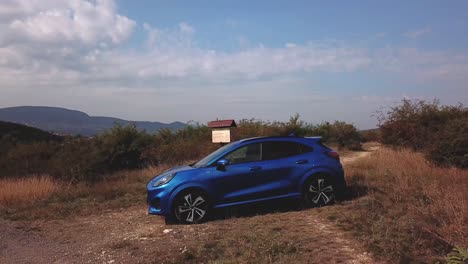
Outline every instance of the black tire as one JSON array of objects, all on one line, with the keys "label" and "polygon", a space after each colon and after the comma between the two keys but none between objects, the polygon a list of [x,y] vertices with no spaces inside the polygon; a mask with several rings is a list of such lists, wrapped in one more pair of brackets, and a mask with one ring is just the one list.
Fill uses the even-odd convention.
[{"label": "black tire", "polygon": [[194,224],[201,223],[207,220],[209,215],[210,207],[209,201],[207,196],[204,192],[200,190],[193,189],[182,193],[182,194],[177,196],[175,200],[174,199],[173,212],[174,216],[179,223],[186,224]]},{"label": "black tire", "polygon": [[335,192],[336,188],[330,176],[325,174],[318,174],[310,178],[305,182],[303,190],[303,194],[304,202],[306,207],[320,207],[329,205],[334,204],[336,196]]},{"label": "black tire", "polygon": [[165,220],[165,224],[168,225],[175,225],[180,223],[175,219],[176,218],[170,216],[166,216],[164,220]]}]

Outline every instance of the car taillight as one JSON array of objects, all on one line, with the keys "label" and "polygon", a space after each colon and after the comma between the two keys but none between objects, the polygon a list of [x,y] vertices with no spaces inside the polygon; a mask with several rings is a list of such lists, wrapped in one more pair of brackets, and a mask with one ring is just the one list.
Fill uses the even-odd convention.
[{"label": "car taillight", "polygon": [[334,151],[325,151],[324,153],[328,156],[335,159],[340,160],[340,156],[339,156],[338,152]]}]

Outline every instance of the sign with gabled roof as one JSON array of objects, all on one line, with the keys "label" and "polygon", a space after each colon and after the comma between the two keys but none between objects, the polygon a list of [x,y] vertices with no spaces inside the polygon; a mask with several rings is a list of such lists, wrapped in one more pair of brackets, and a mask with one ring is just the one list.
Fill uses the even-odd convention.
[{"label": "sign with gabled roof", "polygon": [[208,127],[212,128],[212,142],[215,143],[227,143],[231,142],[231,138],[230,131],[232,127],[238,127],[233,119],[229,119],[227,120],[217,120],[208,122]]},{"label": "sign with gabled roof", "polygon": [[213,128],[224,128],[237,127],[235,120],[231,119],[227,119],[229,120],[217,120],[208,122],[208,127]]}]

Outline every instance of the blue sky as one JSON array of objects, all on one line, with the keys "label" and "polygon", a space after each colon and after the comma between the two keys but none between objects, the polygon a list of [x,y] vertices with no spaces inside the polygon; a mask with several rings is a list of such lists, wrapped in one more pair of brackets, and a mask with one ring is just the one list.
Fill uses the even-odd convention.
[{"label": "blue sky", "polygon": [[[464,49],[468,46],[467,23],[466,12],[468,5],[467,1],[298,1],[147,1],[143,4],[136,5],[133,1],[120,1],[118,9],[133,18],[166,28],[172,27],[184,20],[197,29],[199,36],[198,42],[202,47],[227,50],[241,48],[233,42],[237,41],[239,36],[243,36],[253,43],[262,43],[271,47],[281,47],[287,42],[305,43],[309,41],[330,39],[354,42],[377,47],[384,45],[406,45],[430,48],[443,48]],[[435,31],[436,34],[425,34],[425,41],[417,41],[413,38],[404,37],[405,33],[424,31],[424,30]]]},{"label": "blue sky", "polygon": [[258,118],[266,120],[286,120],[297,112],[308,122],[342,120],[354,123],[361,128],[375,127],[377,123],[372,115],[382,107],[395,105],[403,98],[430,100],[437,97],[445,104],[468,103],[468,21],[466,1],[182,1],[70,0],[4,0],[0,5],[0,107],[19,105],[49,105],[81,110],[93,115],[115,116],[128,119],[170,122],[177,120],[185,122],[191,120],[204,122],[218,118]]}]

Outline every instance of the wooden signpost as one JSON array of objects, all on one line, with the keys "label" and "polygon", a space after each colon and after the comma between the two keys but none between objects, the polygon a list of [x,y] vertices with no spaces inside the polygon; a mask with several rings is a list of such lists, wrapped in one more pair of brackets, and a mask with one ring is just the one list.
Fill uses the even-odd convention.
[{"label": "wooden signpost", "polygon": [[212,142],[215,143],[219,143],[223,144],[232,142],[231,141],[231,128],[237,126],[234,120],[230,119],[231,120],[220,120],[212,121],[208,122],[208,127],[212,128]]}]

